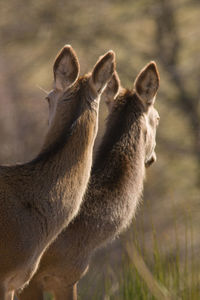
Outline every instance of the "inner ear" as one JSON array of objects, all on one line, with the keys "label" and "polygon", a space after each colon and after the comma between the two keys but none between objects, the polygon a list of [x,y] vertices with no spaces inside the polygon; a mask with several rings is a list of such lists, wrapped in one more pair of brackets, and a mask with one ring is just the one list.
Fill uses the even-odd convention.
[{"label": "inner ear", "polygon": [[111,78],[112,75],[115,69],[115,55],[113,51],[108,51],[104,56],[100,57],[94,68],[92,72],[91,78],[92,80],[92,84],[97,93],[101,93],[105,86]]},{"label": "inner ear", "polygon": [[159,87],[159,74],[155,62],[150,62],[150,63],[146,65],[144,69],[143,68],[137,77],[136,80],[134,84],[136,92],[136,93],[143,102],[145,102],[145,104],[152,104],[155,96]]},{"label": "inner ear", "polygon": [[55,60],[55,62],[53,67],[54,77],[55,88],[59,90],[65,91],[67,89],[73,84],[74,84],[78,77],[79,76],[80,68],[79,64],[78,59],[75,52],[71,46],[69,45],[65,45],[58,54]]},{"label": "inner ear", "polygon": [[120,80],[118,75],[116,71],[115,71],[112,76],[105,89],[102,95],[102,97],[105,102],[107,106],[109,111],[111,110],[113,104],[115,99],[119,92],[120,86]]}]

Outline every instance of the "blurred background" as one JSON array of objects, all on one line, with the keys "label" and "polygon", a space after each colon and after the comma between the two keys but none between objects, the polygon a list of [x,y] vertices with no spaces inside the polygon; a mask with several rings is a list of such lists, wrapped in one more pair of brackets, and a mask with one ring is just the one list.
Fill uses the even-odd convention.
[{"label": "blurred background", "polygon": [[[52,67],[56,54],[64,44],[71,44],[79,57],[82,74],[91,70],[98,57],[111,48],[116,52],[117,68],[123,86],[131,88],[138,72],[151,60],[156,60],[160,74],[161,83],[156,103],[161,119],[157,139],[157,163],[148,170],[143,200],[131,227],[114,242],[96,253],[92,260],[89,271],[79,284],[80,299],[155,299],[135,262],[131,252],[127,253],[127,243],[137,249],[146,265],[160,286],[167,289],[177,299],[200,299],[200,263],[199,259],[200,241],[200,83],[200,2],[196,0],[112,0],[75,0],[71,1],[35,0],[20,1],[16,0],[0,1],[0,134],[1,138],[0,157],[0,164],[13,164],[20,161],[28,161],[38,153],[47,130],[48,110],[44,92],[39,87],[50,91],[53,77]],[[107,112],[102,104],[101,110],[99,135],[102,135]]]}]

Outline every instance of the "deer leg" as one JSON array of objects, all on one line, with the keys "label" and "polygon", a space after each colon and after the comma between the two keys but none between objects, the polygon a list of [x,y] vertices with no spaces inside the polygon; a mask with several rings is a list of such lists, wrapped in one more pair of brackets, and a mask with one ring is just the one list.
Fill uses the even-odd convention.
[{"label": "deer leg", "polygon": [[43,300],[43,291],[42,287],[35,282],[33,281],[31,281],[28,286],[25,287],[22,291],[22,292],[17,295],[18,299],[21,300]]},{"label": "deer leg", "polygon": [[75,283],[74,285],[65,287],[61,289],[54,291],[55,300],[77,300],[77,286]]}]

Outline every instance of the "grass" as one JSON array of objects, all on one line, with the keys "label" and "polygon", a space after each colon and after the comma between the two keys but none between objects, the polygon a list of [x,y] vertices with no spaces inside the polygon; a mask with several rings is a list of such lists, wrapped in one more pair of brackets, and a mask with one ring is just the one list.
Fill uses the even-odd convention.
[{"label": "grass", "polygon": [[119,291],[113,295],[109,290],[107,299],[112,300],[190,300],[200,300],[200,275],[198,271],[198,267],[195,262],[192,239],[192,231],[188,229],[187,224],[186,223],[185,236],[185,245],[184,254],[181,255],[177,234],[176,237],[176,251],[171,257],[166,257],[158,243],[155,231],[153,235],[153,258],[149,259],[146,254],[147,249],[141,249],[140,245],[135,240],[125,245],[125,252],[127,253],[124,258],[123,268],[119,276]]}]

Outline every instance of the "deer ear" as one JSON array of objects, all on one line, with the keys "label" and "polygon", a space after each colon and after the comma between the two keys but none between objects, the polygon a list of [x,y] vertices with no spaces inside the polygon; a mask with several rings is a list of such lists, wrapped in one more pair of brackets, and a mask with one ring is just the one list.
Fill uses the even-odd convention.
[{"label": "deer ear", "polygon": [[103,98],[107,106],[110,112],[113,105],[115,99],[119,92],[120,86],[120,80],[116,71],[115,71],[112,76],[105,89],[102,95]]},{"label": "deer ear", "polygon": [[146,104],[151,104],[154,102],[154,98],[156,94],[159,87],[159,83],[160,79],[159,78],[159,74],[156,65],[156,63],[152,61],[144,67],[139,74],[136,79],[134,84],[136,92],[136,93],[141,100]]},{"label": "deer ear", "polygon": [[55,87],[56,89],[64,91],[70,87],[77,79],[79,75],[80,68],[79,64],[78,59],[73,48],[69,45],[65,45],[58,54],[55,60],[54,67],[53,65],[54,79]]},{"label": "deer ear", "polygon": [[92,84],[97,93],[101,93],[107,83],[110,79],[115,69],[115,55],[113,51],[108,51],[104,56],[100,57],[95,66],[91,74]]}]

